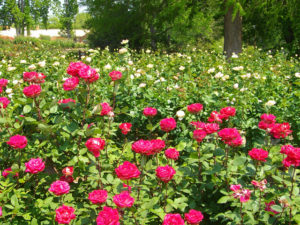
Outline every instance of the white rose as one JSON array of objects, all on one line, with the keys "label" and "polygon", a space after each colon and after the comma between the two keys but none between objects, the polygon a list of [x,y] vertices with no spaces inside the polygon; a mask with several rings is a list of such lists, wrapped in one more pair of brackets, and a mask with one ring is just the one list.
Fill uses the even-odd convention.
[{"label": "white rose", "polygon": [[127,39],[123,40],[122,40],[121,44],[126,44],[130,41]]},{"label": "white rose", "polygon": [[238,55],[237,54],[233,52],[231,58],[238,58]]},{"label": "white rose", "polygon": [[59,66],[61,64],[57,61],[52,64],[54,66]]},{"label": "white rose", "polygon": [[148,63],[147,68],[153,68],[153,64],[149,64]]},{"label": "white rose", "polygon": [[139,86],[139,88],[143,88],[147,86],[146,85],[145,83],[141,83]]},{"label": "white rose", "polygon": [[133,61],[129,60],[131,61],[128,61],[128,65],[133,65]]},{"label": "white rose", "polygon": [[64,55],[59,56],[64,59],[67,57]]},{"label": "white rose", "polygon": [[13,80],[12,84],[13,83],[15,85],[16,85],[20,82],[17,80]]},{"label": "white rose", "polygon": [[184,66],[180,66],[179,69],[180,70],[182,71],[186,68]]},{"label": "white rose", "polygon": [[269,100],[269,101],[265,103],[265,105],[270,107],[276,104],[276,101],[272,100]]},{"label": "white rose", "polygon": [[146,52],[147,54],[151,53],[151,50],[147,49]]},{"label": "white rose", "polygon": [[298,71],[296,74],[295,72],[295,77],[300,78],[300,73]]},{"label": "white rose", "polygon": [[104,67],[104,69],[109,70],[112,68],[110,64],[106,64]]},{"label": "white rose", "polygon": [[232,86],[236,89],[238,89],[239,85],[240,84],[236,83]]},{"label": "white rose", "polygon": [[91,62],[92,60],[92,58],[91,57],[87,57],[86,60],[87,62]]},{"label": "white rose", "polygon": [[215,68],[211,68],[206,72],[211,73],[215,72]]},{"label": "white rose", "polygon": [[45,67],[46,64],[45,60],[40,62],[37,64],[41,67]]},{"label": "white rose", "polygon": [[137,77],[137,78],[141,76],[141,74],[139,73],[135,73],[135,77]]},{"label": "white rose", "polygon": [[176,112],[176,116],[180,119],[178,120],[182,120],[183,119],[185,115],[184,111],[180,110]]},{"label": "white rose", "polygon": [[8,67],[7,70],[8,72],[13,71],[17,68],[15,67]]},{"label": "white rose", "polygon": [[132,79],[134,79],[134,75],[131,74],[130,77]]},{"label": "white rose", "polygon": [[127,49],[126,48],[122,48],[120,49],[119,50],[119,54],[123,54],[127,52]]},{"label": "white rose", "polygon": [[237,67],[233,67],[232,70],[236,71],[240,71],[244,69],[244,67],[243,66],[239,66]]},{"label": "white rose", "polygon": [[7,88],[6,91],[7,94],[11,94],[12,93],[12,89],[11,88]]},{"label": "white rose", "polygon": [[32,65],[28,66],[28,69],[32,70],[36,69],[36,67],[33,63]]},{"label": "white rose", "polygon": [[27,63],[27,61],[25,60],[20,60],[20,63],[23,64]]}]

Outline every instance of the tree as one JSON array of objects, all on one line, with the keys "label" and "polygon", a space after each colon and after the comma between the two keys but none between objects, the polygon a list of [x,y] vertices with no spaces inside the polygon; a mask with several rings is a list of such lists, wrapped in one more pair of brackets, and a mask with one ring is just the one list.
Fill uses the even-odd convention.
[{"label": "tree", "polygon": [[62,34],[67,36],[69,38],[73,37],[72,36],[72,32],[73,28],[72,26],[75,20],[75,17],[78,12],[78,7],[77,0],[64,0],[63,9],[63,10],[62,14],[60,18],[60,22],[62,26],[61,30]]}]

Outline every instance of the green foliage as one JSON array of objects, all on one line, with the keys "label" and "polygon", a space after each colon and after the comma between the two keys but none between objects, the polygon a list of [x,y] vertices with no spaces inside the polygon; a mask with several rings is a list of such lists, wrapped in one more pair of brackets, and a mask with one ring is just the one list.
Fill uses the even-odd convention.
[{"label": "green foliage", "polygon": [[[12,173],[6,178],[0,176],[0,206],[4,208],[0,224],[54,224],[55,209],[64,204],[75,208],[76,219],[72,224],[94,224],[97,216],[102,207],[91,204],[87,197],[90,192],[101,188],[100,182],[108,192],[107,205],[114,208],[113,196],[124,190],[122,181],[116,176],[114,169],[126,160],[135,163],[143,172],[142,179],[133,179],[129,183],[132,188],[131,195],[136,199],[132,208],[123,210],[122,224],[161,224],[166,213],[180,213],[182,216],[191,209],[203,211],[204,219],[200,224],[240,224],[243,217],[244,224],[288,224],[291,210],[291,224],[299,221],[299,170],[298,168],[293,183],[293,167],[286,171],[282,165],[282,156],[279,152],[282,144],[291,144],[295,146],[299,143],[299,83],[299,60],[292,57],[288,58],[284,50],[275,51],[271,54],[252,47],[245,48],[243,53],[227,62],[221,51],[211,51],[199,49],[178,53],[166,54],[150,51],[138,53],[124,44],[122,54],[96,49],[84,49],[85,55],[80,60],[99,70],[100,79],[88,87],[83,79],[75,90],[67,92],[62,89],[67,68],[70,62],[79,60],[77,49],[63,49],[42,40],[17,38],[15,48],[1,48],[0,53],[1,58],[0,67],[1,77],[9,79],[9,84],[0,95],[10,98],[11,102],[5,110],[1,109],[0,118],[0,170],[11,167],[20,176],[14,177]],[[223,144],[216,134],[208,135],[200,145],[200,155],[197,151],[198,144],[192,139],[193,131],[190,121],[206,121],[212,111],[217,111],[226,106],[234,106],[237,111],[236,116],[220,124],[221,128],[236,127],[246,141],[242,147],[229,149]],[[159,153],[158,157],[134,155],[130,145],[138,139],[157,139],[167,140],[167,146],[176,148],[180,153],[179,159],[172,162],[166,158],[163,152]],[[37,99],[43,120],[38,118],[37,107],[33,100],[24,96],[22,90],[28,84],[22,81],[22,72],[29,71],[32,65],[36,66],[35,70],[46,75],[45,83],[41,83],[42,91]],[[273,139],[257,126],[263,113],[271,113],[277,116],[277,122],[289,122],[294,133],[285,139]],[[61,170],[67,166],[74,166],[74,180],[69,193],[58,198],[47,191],[51,183],[61,177]],[[100,159],[101,171],[95,158],[84,144],[91,137],[100,137],[105,139],[107,148],[101,151]],[[238,199],[234,199],[228,187],[232,184],[241,184],[252,191],[250,200],[242,204],[242,215],[240,211],[241,204]],[[155,173],[158,164],[162,166],[169,164],[177,171],[174,177],[166,186],[156,178]],[[18,150],[10,148],[6,143],[9,137],[16,134],[26,135],[28,139],[28,146],[21,151],[20,163]],[[43,172],[32,175],[26,172],[24,163],[35,157],[41,157],[46,163],[46,168]],[[269,156],[266,162],[256,163],[246,154],[254,147],[269,150]],[[159,129],[160,119],[172,116],[177,119],[177,127],[167,135]],[[112,105],[115,98],[114,118],[99,116],[99,103],[106,102]],[[259,204],[260,192],[251,183],[252,179],[259,180],[267,179],[268,183]],[[199,115],[191,114],[186,110],[186,106],[199,101],[205,107]],[[108,74],[113,70],[120,70],[123,74],[118,86],[113,84]],[[151,119],[145,117],[142,112],[144,108],[149,106],[157,108],[159,113]],[[133,124],[131,131],[125,136],[119,131],[119,124],[127,121]],[[281,213],[275,216],[265,210],[265,203],[274,200],[276,204],[271,208]],[[76,100],[75,104],[58,105],[58,100],[72,98]],[[184,110],[185,116],[180,121],[176,116],[177,110]],[[228,167],[224,166],[227,148],[228,152]],[[272,107],[265,104],[270,100],[277,102]],[[13,96],[6,92],[11,88]],[[199,164],[202,168],[199,180]],[[239,88],[234,88],[234,84],[238,84]],[[19,45],[24,47],[20,52]],[[291,194],[292,182],[294,189]],[[39,62],[45,61],[45,65]]]}]

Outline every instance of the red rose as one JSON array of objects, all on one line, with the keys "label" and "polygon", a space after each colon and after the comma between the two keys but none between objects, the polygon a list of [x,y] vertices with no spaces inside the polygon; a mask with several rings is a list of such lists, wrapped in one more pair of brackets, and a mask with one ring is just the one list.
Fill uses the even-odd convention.
[{"label": "red rose", "polygon": [[105,146],[105,140],[104,140],[100,138],[90,138],[90,140],[89,138],[85,144],[89,151],[91,151],[94,155],[95,157],[99,157],[100,155],[100,150],[103,150]]},{"label": "red rose", "polygon": [[202,140],[206,137],[207,133],[203,130],[201,129],[197,129],[199,130],[194,130],[193,134],[193,138],[199,143],[203,141]]},{"label": "red rose", "polygon": [[235,128],[224,128],[218,132],[218,136],[222,138],[221,139],[224,143],[229,145],[230,146],[237,146],[235,147],[242,145],[242,139],[237,129]]},{"label": "red rose", "polygon": [[166,119],[162,119],[160,122],[160,124],[161,130],[162,130],[166,132],[169,132],[175,129],[176,127],[176,122],[174,118],[164,118]]},{"label": "red rose", "polygon": [[69,224],[71,221],[72,220],[76,218],[76,217],[75,213],[74,215],[75,209],[69,206],[63,205],[57,209],[56,210],[56,214],[55,221],[57,221],[59,225],[60,224]]},{"label": "red rose", "polygon": [[200,212],[202,211],[196,211],[198,210],[191,209],[188,214],[187,212],[185,215],[185,220],[186,220],[188,224],[194,225],[198,225],[203,219],[204,217],[202,213]]},{"label": "red rose", "polygon": [[101,204],[105,202],[106,202],[108,194],[106,190],[95,190],[90,193],[89,194],[88,199],[94,204]]},{"label": "red rose", "polygon": [[219,124],[215,123],[206,123],[204,129],[207,134],[211,134],[216,132],[220,129]]},{"label": "red rose", "polygon": [[208,117],[208,122],[213,123],[213,122],[222,123],[222,118],[221,113],[220,115],[217,111],[213,111],[210,115],[209,119]]},{"label": "red rose", "polygon": [[0,87],[6,87],[8,83],[8,80],[3,78],[1,78],[0,81]]},{"label": "red rose", "polygon": [[164,149],[166,145],[165,146],[165,141],[160,139],[155,139],[150,141],[151,145],[151,151],[145,154],[148,155],[152,155],[156,154],[160,152]]},{"label": "red rose", "polygon": [[116,207],[123,208],[128,208],[132,207],[132,206],[134,203],[134,198],[129,195],[131,194],[127,191],[122,191],[120,194],[116,195],[113,198],[113,202],[118,206]]},{"label": "red rose", "polygon": [[109,73],[110,78],[111,76],[112,81],[114,81],[118,80],[122,78],[122,73],[119,71],[113,71]]},{"label": "red rose", "polygon": [[292,130],[290,130],[290,124],[288,123],[275,123],[273,127],[272,127],[270,132],[274,138],[278,139],[280,138],[284,138],[288,136],[288,135],[292,133]]},{"label": "red rose", "polygon": [[176,171],[170,166],[169,165],[162,167],[162,166],[157,168],[156,171],[156,176],[161,180],[166,183],[168,183],[173,177],[176,173]]},{"label": "red rose", "polygon": [[165,152],[165,156],[170,159],[177,160],[179,156],[179,151],[178,151],[174,148],[168,148]]},{"label": "red rose", "polygon": [[200,129],[204,129],[206,125],[204,122],[196,121],[191,122],[189,123],[195,127],[193,128]]},{"label": "red rose", "polygon": [[152,149],[152,145],[151,141],[147,140],[142,140],[142,139],[137,141],[132,144],[132,150],[137,153],[146,154],[146,155],[151,153]]},{"label": "red rose", "polygon": [[248,152],[248,155],[251,156],[252,159],[260,161],[266,162],[266,158],[268,157],[268,151],[266,151],[262,149],[253,148],[252,150]]},{"label": "red rose", "polygon": [[5,97],[0,97],[0,109],[3,108],[3,109],[7,108],[7,107],[10,102],[10,100],[9,100]]},{"label": "red rose", "polygon": [[265,130],[270,129],[275,125],[276,121],[276,116],[275,116],[272,114],[264,114],[260,116],[261,120],[258,125],[258,126],[260,129],[264,129]]},{"label": "red rose", "polygon": [[70,187],[69,183],[65,181],[61,181],[60,180],[53,182],[48,190],[58,196],[68,193],[69,193]]},{"label": "red rose", "polygon": [[104,102],[105,103],[101,103],[101,107],[102,107],[100,115],[103,116],[107,115],[111,112],[112,108],[113,107],[110,107],[108,103]]},{"label": "red rose", "polygon": [[57,102],[60,104],[66,104],[70,102],[76,103],[77,102],[73,99],[69,98],[67,99],[62,99]]},{"label": "red rose", "polygon": [[288,167],[292,165],[294,165],[296,167],[300,166],[300,148],[293,147],[289,147],[284,154],[288,155],[287,156],[283,161],[283,165],[286,167]]},{"label": "red rose", "polygon": [[79,77],[83,79],[85,79],[86,82],[91,83],[99,79],[99,75],[96,70],[87,65],[84,64],[80,69],[78,72]]},{"label": "red rose", "polygon": [[8,169],[4,169],[3,173],[2,171],[2,176],[6,178],[9,174],[14,174],[14,177],[18,177],[20,175],[18,173],[14,173],[11,168],[6,168]]},{"label": "red rose", "polygon": [[182,218],[180,214],[166,214],[164,218],[163,224],[161,225],[183,225],[185,224],[183,219]]},{"label": "red rose", "polygon": [[157,109],[150,107],[148,107],[143,110],[143,114],[148,117],[152,117],[156,115],[157,113]]},{"label": "red rose", "polygon": [[26,147],[27,145],[27,138],[24,136],[19,135],[15,135],[15,136],[10,137],[9,141],[6,143],[9,145],[13,148],[16,149],[22,149]]},{"label": "red rose", "polygon": [[65,91],[69,91],[73,90],[78,86],[79,82],[79,78],[75,77],[71,77],[73,78],[69,78],[64,82],[63,87]]},{"label": "red rose", "polygon": [[190,113],[195,114],[199,113],[203,108],[203,105],[199,103],[195,103],[190,105],[189,106],[188,104],[187,109]]},{"label": "red rose", "polygon": [[28,172],[34,174],[38,173],[44,170],[45,168],[45,164],[42,160],[41,158],[32,158],[31,160],[26,163],[25,164],[26,169],[25,172]]},{"label": "red rose", "polygon": [[67,73],[72,76],[74,77],[78,77],[80,75],[78,74],[80,69],[84,66],[85,66],[87,65],[81,62],[70,62],[69,67],[67,69]]},{"label": "red rose", "polygon": [[23,79],[25,82],[34,83],[34,81],[38,73],[34,71],[30,72],[24,72],[23,75]]},{"label": "red rose", "polygon": [[72,167],[65,167],[62,171],[63,175],[68,176],[72,176],[74,171],[74,167],[70,166]]},{"label": "red rose", "polygon": [[236,109],[233,107],[224,107],[226,108],[222,108],[220,111],[221,117],[220,115],[221,119],[225,119],[226,120],[230,117],[231,117],[235,116],[236,112]]},{"label": "red rose", "polygon": [[45,81],[44,79],[47,77],[42,73],[36,73],[32,81],[32,82],[38,84],[46,82]]},{"label": "red rose", "polygon": [[121,124],[120,124],[119,128],[120,128],[122,133],[125,135],[131,130],[132,124],[130,123],[123,123]]},{"label": "red rose", "polygon": [[34,98],[40,95],[41,91],[41,87],[38,85],[31,85],[29,86],[24,88],[23,91],[24,95],[29,98]]},{"label": "red rose", "polygon": [[119,218],[118,210],[117,209],[113,209],[109,207],[104,206],[102,211],[100,211],[96,220],[97,224],[98,225],[120,225]]},{"label": "red rose", "polygon": [[140,172],[136,166],[136,165],[133,164],[127,161],[124,162],[124,163],[117,168],[116,167],[115,171],[119,179],[124,180],[129,180],[133,178],[138,178],[140,176]]}]

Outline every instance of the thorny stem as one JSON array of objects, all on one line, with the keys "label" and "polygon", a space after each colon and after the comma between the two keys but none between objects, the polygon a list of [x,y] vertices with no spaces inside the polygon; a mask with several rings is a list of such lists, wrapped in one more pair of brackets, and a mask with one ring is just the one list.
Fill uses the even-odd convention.
[{"label": "thorny stem", "polygon": [[199,169],[198,174],[199,178],[200,183],[202,180],[202,175],[201,177],[202,169],[202,165],[200,160],[201,156],[200,145],[199,143],[197,149],[198,154],[198,158],[199,162],[198,161]]},{"label": "thorny stem", "polygon": [[165,187],[166,191],[165,195],[164,208],[164,212],[166,212],[166,207],[168,195],[167,191],[168,189],[168,183],[166,183]]},{"label": "thorny stem", "polygon": [[36,98],[33,98],[38,114],[38,117],[40,121],[43,121],[43,119],[41,115],[41,112],[39,107],[39,103]]},{"label": "thorny stem", "polygon": [[95,158],[97,159],[98,165],[99,176],[98,185],[98,189],[100,186],[102,190],[103,188],[103,184],[101,180],[102,179],[101,174],[101,163],[99,157]]},{"label": "thorny stem", "polygon": [[260,214],[261,210],[261,201],[262,195],[262,191],[260,191],[259,202],[259,207],[258,214]]},{"label": "thorny stem", "polygon": [[241,202],[240,212],[241,218],[241,225],[243,225],[243,216],[244,216],[242,212],[243,207],[243,203]]},{"label": "thorny stem", "polygon": [[[295,178],[294,180],[296,169],[295,165],[294,167],[292,177],[292,185],[290,193],[290,198],[292,201],[293,194],[294,184]],[[290,206],[289,215],[289,225],[291,225],[292,215],[292,206]]]}]

